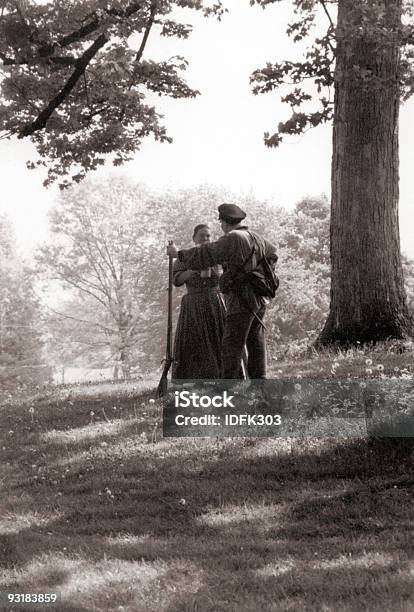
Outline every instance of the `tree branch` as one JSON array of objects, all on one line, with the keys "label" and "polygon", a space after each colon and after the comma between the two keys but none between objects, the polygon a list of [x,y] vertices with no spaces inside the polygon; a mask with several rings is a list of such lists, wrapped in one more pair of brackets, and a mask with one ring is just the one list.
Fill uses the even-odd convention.
[{"label": "tree branch", "polygon": [[[151,3],[150,16],[139,48],[136,55],[135,59],[135,63],[139,63],[141,61],[148,39],[151,29],[154,23],[157,7],[157,1]],[[119,118],[120,123],[124,119],[126,109],[125,104],[120,111]],[[128,90],[132,89],[133,81],[133,73],[128,86]]]},{"label": "tree branch", "polygon": [[[89,279],[87,279],[77,274],[73,273],[71,279],[74,283],[78,283],[78,288],[83,291],[88,287],[104,296],[107,299],[107,295],[103,288],[98,284]],[[63,275],[63,278],[67,281],[68,277]]]},{"label": "tree branch", "polygon": [[[108,256],[107,260],[99,244],[99,241],[94,233],[92,220],[89,213],[85,211],[85,217],[89,227],[95,248],[97,249],[99,254],[101,258],[105,263],[108,267],[114,281],[115,281],[115,286],[118,281],[115,265],[113,261],[103,235],[101,235],[100,239]],[[81,224],[83,224],[85,219],[83,219],[81,215],[78,215],[78,218]]]},{"label": "tree branch", "polygon": [[[328,10],[326,5],[325,0],[319,0],[319,2],[323,8],[324,11],[330,23],[331,28],[334,30],[335,26]],[[329,38],[327,38],[327,42],[331,50],[335,57],[335,50],[332,44],[330,43]]]},{"label": "tree branch", "polygon": [[[97,259],[93,254],[90,243],[90,241],[86,241],[86,245],[89,253],[89,256],[82,247],[82,242],[77,242],[71,237],[74,243],[80,250],[84,256],[88,261],[92,268],[95,272],[97,281],[100,285],[100,287],[96,285],[94,286],[103,293],[110,303],[111,299],[111,294],[110,287],[108,287],[107,282],[105,271]],[[101,275],[98,270],[98,266],[102,272],[104,279]]]},{"label": "tree branch", "polygon": [[34,102],[27,97],[26,93],[22,88],[17,85],[15,80],[11,79],[10,82],[12,86],[20,95],[31,108],[37,113],[39,112],[39,109]]},{"label": "tree branch", "polygon": [[[78,344],[88,347],[82,352],[84,353],[92,347],[96,348],[97,347],[105,347],[109,348],[111,347],[111,343],[108,339],[108,341],[96,342],[89,342],[84,339],[82,340],[70,339],[66,341],[70,343],[71,344]],[[80,356],[81,352],[78,356]]]},{"label": "tree branch", "polygon": [[[83,54],[80,58],[75,61],[75,69],[65,85],[33,122],[23,127],[18,136],[20,138],[26,137],[44,128],[53,112],[67,97],[73,89],[84,72],[89,63],[101,47],[103,47],[109,39],[102,33],[87,50]],[[52,55],[56,47],[65,47],[80,40],[98,29],[102,21],[96,14],[93,20],[81,28],[59,39],[58,42],[51,45],[43,45],[39,47],[39,57],[47,57]],[[128,18],[142,8],[144,2],[132,2],[125,10],[111,9],[104,10],[108,15],[123,18]],[[57,63],[62,63],[60,59]]]},{"label": "tree branch", "polygon": [[54,111],[68,96],[73,89],[84,72],[89,63],[96,54],[109,40],[105,35],[101,34],[98,38],[84,53],[76,62],[76,67],[70,78],[59,92],[33,122],[23,127],[17,138],[22,138],[42,129],[46,126],[47,122]]},{"label": "tree branch", "polygon": [[82,286],[81,282],[77,282],[66,277],[64,273],[59,271],[60,270],[55,270],[57,277],[51,277],[51,280],[59,280],[64,282],[89,295],[95,299],[100,303],[101,303],[104,308],[107,309],[107,305],[103,299],[102,299],[92,291],[83,286]]},{"label": "tree branch", "polygon": [[21,21],[27,28],[27,25],[25,17],[23,13],[20,5],[18,1],[16,0],[14,0],[13,4],[15,5],[16,10],[19,15]]},{"label": "tree branch", "polygon": [[[39,49],[39,56],[44,57],[53,54],[56,47],[66,47],[81,40],[98,29],[102,22],[102,20],[95,14],[93,19],[87,24],[67,35],[60,38],[56,43],[50,44],[43,44]],[[143,1],[139,2],[133,2],[123,10],[113,9],[104,9],[106,14],[113,17],[128,18],[141,9],[146,2]]]},{"label": "tree branch", "polygon": [[54,314],[63,318],[69,319],[73,320],[77,322],[84,323],[91,326],[97,327],[111,334],[113,334],[117,333],[117,330],[111,329],[113,328],[106,327],[96,322],[89,321],[63,313],[59,312],[55,310],[51,307],[47,305],[47,309],[51,311]]},{"label": "tree branch", "polygon": [[325,14],[326,14],[332,28],[334,28],[335,27],[332,19],[326,5],[325,0],[319,0],[319,2],[322,6],[324,10]]},{"label": "tree branch", "polygon": [[94,118],[96,116],[106,111],[110,110],[110,106],[108,105],[90,112],[89,114],[84,116],[82,114],[82,120],[86,121],[87,122]]},{"label": "tree branch", "polygon": [[[23,58],[19,60],[6,56],[4,53],[0,52],[0,58],[4,66],[17,65],[28,65],[32,64],[37,63],[37,58]],[[52,56],[48,58],[48,61],[64,66],[68,66],[75,65],[77,61],[76,57],[70,56]]]},{"label": "tree branch", "polygon": [[135,60],[136,63],[139,63],[142,58],[143,53],[147,42],[150,31],[153,25],[156,13],[157,6],[157,2],[154,2],[151,4],[150,15],[141,43],[140,47],[136,55]]},{"label": "tree branch", "polygon": [[84,80],[84,84],[86,99],[88,107],[90,108],[90,102],[88,88],[86,74],[86,72],[84,72],[83,75]]}]

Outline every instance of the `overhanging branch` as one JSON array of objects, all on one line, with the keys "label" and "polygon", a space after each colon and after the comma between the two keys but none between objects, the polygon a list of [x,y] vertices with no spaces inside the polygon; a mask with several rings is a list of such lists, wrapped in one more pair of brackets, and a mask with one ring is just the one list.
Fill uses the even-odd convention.
[{"label": "overhanging branch", "polygon": [[[145,30],[140,46],[138,50],[134,61],[137,65],[141,61],[148,39],[151,29],[154,23],[157,7],[157,1],[151,3],[150,17],[147,24]],[[121,123],[124,117],[126,109],[124,104],[118,118]],[[133,85],[133,76],[132,74],[128,87],[129,91]]]},{"label": "overhanging branch", "polygon": [[[4,66],[25,65],[36,64],[39,60],[35,58],[22,58],[18,60],[7,56],[4,53],[0,52],[0,58]],[[72,56],[52,56],[47,59],[53,63],[64,66],[70,66],[76,64],[76,58]]]},{"label": "overhanging branch", "polygon": [[[57,48],[63,48],[80,41],[94,32],[101,26],[103,19],[94,13],[92,20],[80,28],[60,38],[54,43],[42,42],[38,47],[39,58],[48,58],[55,63],[65,65],[72,65],[76,63],[76,58],[68,56],[52,57]],[[127,19],[144,7],[145,1],[140,2],[133,2],[123,10],[111,8],[104,9],[104,13],[109,16]],[[0,54],[0,58],[4,65],[24,65],[36,62],[36,58],[22,58],[18,60],[8,57],[4,54]]]},{"label": "overhanging branch", "polygon": [[42,112],[38,116],[34,121],[23,127],[18,136],[19,139],[30,135],[42,129],[46,126],[47,122],[54,111],[68,96],[73,89],[84,72],[89,63],[96,54],[109,40],[105,35],[101,34],[98,38],[85,52],[77,61],[75,70],[63,87]]},{"label": "overhanging branch", "polygon": [[[335,26],[328,10],[326,5],[325,0],[319,0],[319,2],[323,8],[324,11],[329,21],[330,25],[333,30],[335,29]],[[335,50],[333,46],[328,39],[327,42],[333,54],[335,55]]]},{"label": "overhanging branch", "polygon": [[325,0],[319,0],[319,2],[323,8],[324,11],[327,16],[328,19],[332,28],[334,28],[334,24],[329,12],[326,5]]},{"label": "overhanging branch", "polygon": [[135,60],[136,63],[140,62],[148,39],[149,34],[154,22],[157,7],[157,3],[153,2],[151,5],[150,15],[141,43],[140,47],[136,55]]},{"label": "overhanging branch", "polygon": [[[39,49],[39,55],[43,57],[53,54],[56,47],[66,47],[81,40],[96,31],[100,27],[102,20],[95,14],[92,20],[87,24],[65,36],[61,37],[55,44],[43,44]],[[108,16],[123,18],[128,18],[141,9],[146,2],[142,1],[140,2],[133,2],[123,10],[107,8],[103,10]]]}]

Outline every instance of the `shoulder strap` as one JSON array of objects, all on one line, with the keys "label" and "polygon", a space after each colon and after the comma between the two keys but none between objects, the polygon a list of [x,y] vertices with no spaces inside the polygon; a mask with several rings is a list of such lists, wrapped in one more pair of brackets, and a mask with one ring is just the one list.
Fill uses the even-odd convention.
[{"label": "shoulder strap", "polygon": [[243,261],[241,265],[243,269],[253,256],[257,249],[256,248],[256,241],[252,235],[249,231],[249,230],[242,228],[244,229],[236,230],[232,230],[235,231],[245,231],[249,234],[253,241],[253,244],[251,250],[249,254]]},{"label": "shoulder strap", "polygon": [[245,230],[249,235],[251,238],[253,242],[253,247],[254,251],[252,252],[257,252],[258,256],[256,263],[257,266],[262,260],[265,256],[263,253],[260,253],[260,248],[258,243],[255,237],[249,230]]},{"label": "shoulder strap", "polygon": [[242,266],[245,267],[245,265],[249,262],[256,250],[256,249],[255,245],[253,245],[249,255],[246,258],[243,262]]}]

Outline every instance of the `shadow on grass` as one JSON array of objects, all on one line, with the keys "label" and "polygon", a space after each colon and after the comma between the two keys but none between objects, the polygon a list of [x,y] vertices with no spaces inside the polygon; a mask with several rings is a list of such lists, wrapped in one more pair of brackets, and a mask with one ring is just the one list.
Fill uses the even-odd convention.
[{"label": "shadow on grass", "polygon": [[[79,398],[69,406],[37,406],[37,424],[29,432],[17,428],[13,444],[7,451],[9,460],[14,456],[16,463],[13,478],[3,485],[4,508],[11,518],[0,538],[0,588],[62,590],[65,596],[59,611],[120,609],[129,611],[166,610],[173,612],[197,610],[315,610],[386,609],[406,609],[412,593],[412,480],[409,475],[413,463],[411,441],[343,442],[328,440],[321,443],[263,440],[163,440],[153,446],[140,439],[141,433],[152,429],[158,411],[148,405],[148,395],[139,399],[147,416],[141,421],[136,416],[136,398],[120,399],[124,416],[112,430],[106,420],[101,432],[76,440],[76,433],[90,427],[90,405]],[[66,430],[74,435],[64,443],[57,443],[48,433]]]}]

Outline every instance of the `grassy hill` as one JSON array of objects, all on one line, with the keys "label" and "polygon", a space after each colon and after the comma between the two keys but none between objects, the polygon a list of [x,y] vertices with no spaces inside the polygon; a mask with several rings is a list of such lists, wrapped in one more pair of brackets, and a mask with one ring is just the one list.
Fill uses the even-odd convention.
[{"label": "grassy hill", "polygon": [[[57,388],[30,396],[5,398],[1,410],[0,590],[60,592],[60,604],[34,608],[70,612],[119,610],[125,612],[208,612],[299,611],[414,610],[413,506],[413,450],[412,442],[320,439],[162,439],[159,428],[160,404],[153,400],[153,392],[131,383]],[[321,358],[292,365],[279,375],[309,375],[306,369],[320,370]],[[408,355],[400,355],[385,363],[385,369],[409,372]],[[367,369],[366,354],[354,356],[358,371]],[[383,355],[371,364],[372,375],[384,375],[375,366],[386,361]],[[334,369],[350,367],[351,359],[344,357]],[[328,356],[322,367],[328,369],[337,357]]]}]

